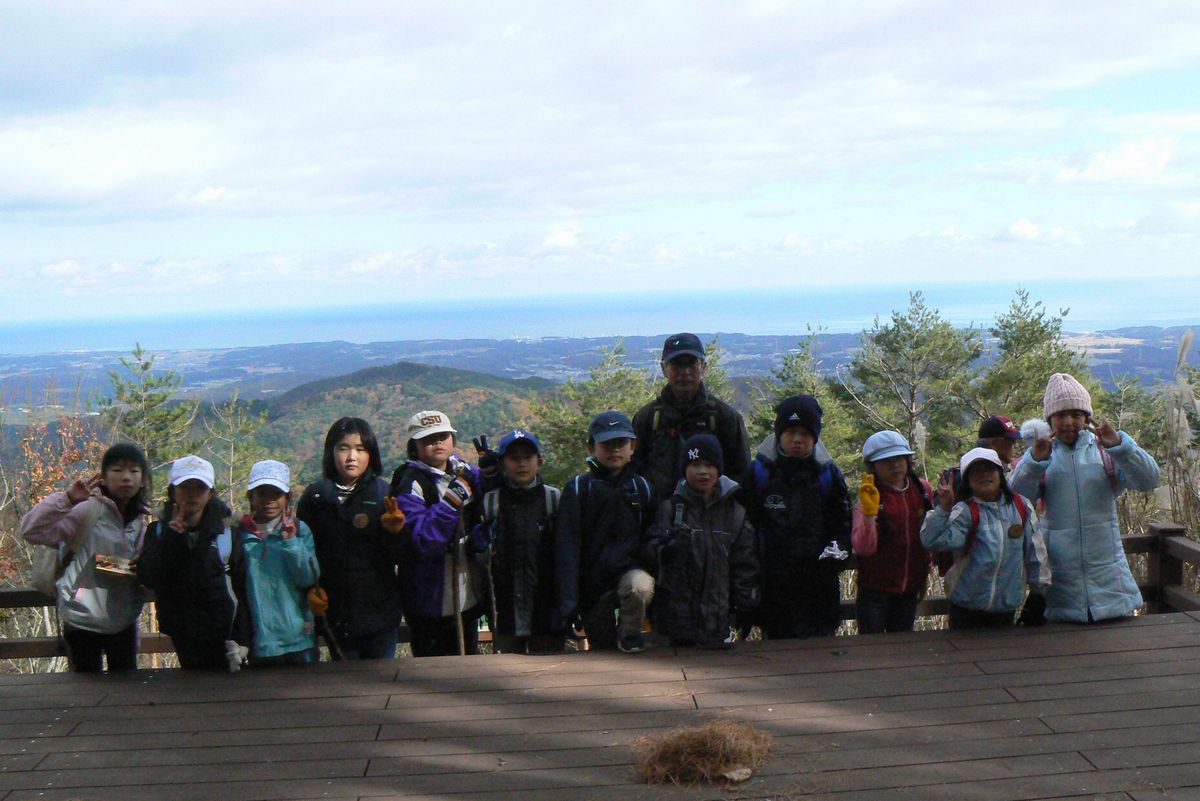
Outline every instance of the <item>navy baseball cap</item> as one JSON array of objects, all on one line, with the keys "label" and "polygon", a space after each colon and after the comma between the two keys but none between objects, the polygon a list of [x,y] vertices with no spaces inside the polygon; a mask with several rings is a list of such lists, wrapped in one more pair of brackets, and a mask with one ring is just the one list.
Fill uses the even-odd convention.
[{"label": "navy baseball cap", "polygon": [[677,357],[688,355],[701,360],[705,360],[705,353],[703,345],[697,336],[691,333],[680,333],[669,336],[664,343],[661,361],[665,363]]},{"label": "navy baseball cap", "polygon": [[525,430],[517,428],[510,431],[503,436],[500,440],[496,450],[498,456],[503,457],[509,448],[516,443],[523,442],[530,444],[534,449],[537,454],[541,454],[540,443],[536,436]]},{"label": "navy baseball cap", "polygon": [[607,411],[594,416],[588,427],[588,437],[590,442],[603,442],[614,439],[620,438],[637,439],[636,435],[633,430],[632,425],[628,417],[617,411]]}]

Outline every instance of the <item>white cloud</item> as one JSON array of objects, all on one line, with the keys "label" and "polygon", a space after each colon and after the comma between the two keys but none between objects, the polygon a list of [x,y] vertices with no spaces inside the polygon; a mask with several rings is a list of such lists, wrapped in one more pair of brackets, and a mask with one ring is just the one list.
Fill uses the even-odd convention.
[{"label": "white cloud", "polygon": [[1063,167],[1056,178],[1065,183],[1080,181],[1086,182],[1129,181],[1137,182],[1158,181],[1168,178],[1167,169],[1174,157],[1177,145],[1171,138],[1153,138],[1139,141],[1123,143],[1113,148],[1092,153],[1083,167]]}]

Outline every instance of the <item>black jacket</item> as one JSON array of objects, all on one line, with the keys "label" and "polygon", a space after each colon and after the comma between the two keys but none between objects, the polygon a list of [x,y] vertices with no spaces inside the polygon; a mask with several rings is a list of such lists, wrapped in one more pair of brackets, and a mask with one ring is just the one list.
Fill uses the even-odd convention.
[{"label": "black jacket", "polygon": [[227,520],[231,513],[227,506],[214,496],[207,505],[197,528],[186,533],[179,533],[168,525],[174,514],[174,503],[168,499],[158,520],[147,530],[143,550],[134,564],[139,580],[154,591],[160,630],[171,637],[178,651],[224,653],[224,641],[233,639],[248,647],[253,637],[247,608],[237,601],[236,587],[245,587],[245,564],[236,545],[235,532]]},{"label": "black jacket", "polygon": [[348,639],[376,634],[399,625],[401,614],[401,601],[395,570],[401,547],[401,538],[381,529],[380,519],[385,510],[384,500],[388,494],[388,483],[371,473],[360,477],[354,490],[344,504],[338,502],[336,486],[332,480],[323,479],[308,486],[297,505],[296,517],[308,525],[312,532],[321,572],[321,586],[328,593],[330,605],[327,618],[337,637]]},{"label": "black jacket", "polygon": [[[831,541],[836,541],[840,549],[849,552],[851,526],[850,507],[845,479],[824,448],[819,445],[807,458],[797,459],[779,456],[774,436],[769,436],[760,448],[756,459],[760,464],[756,470],[753,466],[739,482],[744,486],[743,502],[758,535],[759,551],[768,598],[774,585],[789,581],[797,561],[816,562]],[[846,561],[827,559],[821,563],[835,570],[846,568]]]},{"label": "black jacket", "polygon": [[[493,518],[487,494],[483,505],[484,517],[478,537],[489,544],[491,553],[491,573],[496,603],[495,632],[504,635],[533,636],[553,633],[550,623],[550,614],[554,604],[554,518],[551,512],[557,504],[558,490],[544,485],[540,478],[529,488],[517,488],[503,481],[495,491],[495,509]],[[553,498],[548,502],[548,492]]]},{"label": "black jacket", "polygon": [[610,477],[604,469],[589,460],[589,470],[574,477],[563,488],[560,502],[555,543],[555,582],[556,628],[609,593],[615,592],[620,577],[631,568],[645,567],[640,556],[644,542],[644,534],[654,517],[648,482],[629,465],[616,477]]},{"label": "black jacket", "polygon": [[747,469],[751,457],[746,428],[741,414],[726,403],[709,395],[702,384],[688,408],[680,408],[669,385],[662,389],[658,398],[642,407],[635,415],[632,422],[638,442],[633,461],[636,470],[648,478],[657,502],[671,497],[678,479],[679,459],[682,444],[691,436],[698,433],[714,434],[722,446],[725,475],[739,476]]},{"label": "black jacket", "polygon": [[649,533],[649,547],[656,557],[659,567],[652,614],[656,631],[675,640],[706,646],[718,646],[727,638],[732,621],[731,606],[742,612],[756,608],[760,602],[759,571],[754,532],[743,508],[735,498],[740,486],[722,475],[716,498],[708,505],[681,480],[671,499],[660,504],[655,522]]}]

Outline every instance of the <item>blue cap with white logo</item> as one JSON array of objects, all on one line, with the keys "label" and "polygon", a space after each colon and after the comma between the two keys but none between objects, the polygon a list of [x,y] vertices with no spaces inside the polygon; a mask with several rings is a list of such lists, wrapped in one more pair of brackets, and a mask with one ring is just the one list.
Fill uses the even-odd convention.
[{"label": "blue cap with white logo", "polygon": [[541,451],[539,439],[531,433],[523,429],[518,428],[510,431],[503,436],[500,440],[497,447],[496,452],[498,456],[503,457],[510,447],[516,443],[525,442],[532,446],[535,452],[540,455]]}]

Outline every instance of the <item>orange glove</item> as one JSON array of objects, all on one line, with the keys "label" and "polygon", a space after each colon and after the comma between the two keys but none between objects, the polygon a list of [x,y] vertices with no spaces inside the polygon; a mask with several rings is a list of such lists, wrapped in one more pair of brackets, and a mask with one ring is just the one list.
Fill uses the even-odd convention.
[{"label": "orange glove", "polygon": [[880,494],[878,489],[875,485],[875,477],[872,473],[864,471],[859,490],[859,498],[861,506],[862,516],[867,517],[877,516],[880,505]]},{"label": "orange glove", "polygon": [[320,617],[325,615],[329,607],[329,602],[328,597],[325,591],[319,587],[315,587],[310,589],[307,595],[307,603],[310,610],[315,616]]},{"label": "orange glove", "polygon": [[405,522],[405,516],[403,512],[399,510],[397,502],[394,497],[389,496],[385,498],[385,513],[381,516],[380,523],[382,528],[386,531],[393,534],[397,534],[403,529]]}]

